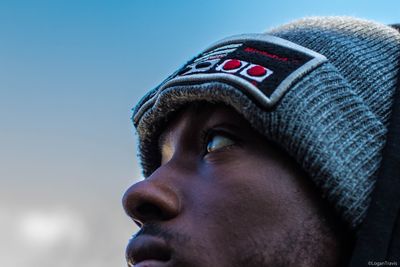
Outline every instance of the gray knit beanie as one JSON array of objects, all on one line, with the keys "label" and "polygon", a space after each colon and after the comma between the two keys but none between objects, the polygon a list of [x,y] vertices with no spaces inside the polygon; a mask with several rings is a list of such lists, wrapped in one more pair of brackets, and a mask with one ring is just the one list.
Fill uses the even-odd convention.
[{"label": "gray knit beanie", "polygon": [[244,117],[258,131],[268,139],[278,144],[292,156],[308,174],[310,178],[321,190],[322,196],[328,200],[340,216],[350,227],[355,228],[362,222],[368,207],[382,157],[381,153],[385,142],[393,95],[396,85],[396,76],[399,69],[398,60],[400,53],[400,34],[390,27],[374,22],[347,17],[314,17],[303,19],[271,30],[264,34],[253,34],[234,36],[216,43],[187,63],[144,97],[134,109],[133,120],[139,136],[139,152],[145,177],[149,176],[160,164],[160,155],[157,142],[158,136],[175,112],[183,106],[196,101],[228,104]]}]

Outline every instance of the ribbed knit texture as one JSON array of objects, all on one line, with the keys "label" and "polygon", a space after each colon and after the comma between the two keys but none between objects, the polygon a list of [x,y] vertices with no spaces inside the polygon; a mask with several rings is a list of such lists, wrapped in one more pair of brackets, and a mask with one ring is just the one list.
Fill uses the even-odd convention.
[{"label": "ribbed knit texture", "polygon": [[398,68],[399,40],[399,34],[396,30],[386,26],[369,21],[347,17],[317,17],[303,19],[266,32],[268,33],[283,38],[318,52],[326,56],[345,78],[357,95],[363,98],[371,109],[380,119],[383,123],[387,124],[392,96],[396,83],[396,76]]},{"label": "ribbed knit texture", "polygon": [[[160,157],[157,145],[157,137],[176,110],[183,105],[196,101],[205,101],[228,104],[245,117],[255,129],[285,149],[303,168],[321,191],[322,196],[330,202],[338,213],[349,226],[356,227],[361,223],[367,209],[381,159],[381,152],[384,145],[387,126],[398,69],[397,60],[400,53],[400,36],[396,31],[386,26],[372,22],[346,17],[325,17],[321,18],[307,18],[269,31],[269,33],[311,49],[326,56],[330,61],[318,67],[291,88],[272,111],[266,111],[260,108],[249,98],[231,85],[213,81],[183,86],[174,86],[163,91],[154,106],[147,110],[137,125],[140,143],[139,148],[144,175],[149,176],[160,163]],[[144,100],[141,100],[134,112],[136,113]]]}]

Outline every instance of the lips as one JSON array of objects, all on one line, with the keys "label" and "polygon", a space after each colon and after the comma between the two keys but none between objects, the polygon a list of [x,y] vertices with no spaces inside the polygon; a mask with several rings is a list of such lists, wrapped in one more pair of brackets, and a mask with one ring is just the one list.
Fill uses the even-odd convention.
[{"label": "lips", "polygon": [[166,264],[171,258],[171,250],[163,239],[156,237],[148,235],[144,235],[142,236],[138,236],[131,240],[126,250],[126,258],[129,266],[161,266]]}]

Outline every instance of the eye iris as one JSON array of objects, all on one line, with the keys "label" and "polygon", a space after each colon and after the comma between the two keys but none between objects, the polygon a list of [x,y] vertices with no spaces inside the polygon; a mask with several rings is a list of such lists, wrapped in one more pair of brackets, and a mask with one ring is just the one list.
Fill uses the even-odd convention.
[{"label": "eye iris", "polygon": [[212,137],[210,141],[208,142],[207,147],[207,151],[210,152],[211,152],[226,146],[232,145],[234,142],[230,139],[226,137],[218,135]]}]

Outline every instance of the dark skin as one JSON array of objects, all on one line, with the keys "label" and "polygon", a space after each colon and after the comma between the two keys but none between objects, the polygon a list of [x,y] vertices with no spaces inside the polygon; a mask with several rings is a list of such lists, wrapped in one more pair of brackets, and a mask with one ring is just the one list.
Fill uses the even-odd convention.
[{"label": "dark skin", "polygon": [[127,213],[142,228],[131,240],[127,250],[127,259],[130,266],[221,267],[245,266],[250,267],[275,266],[341,266],[346,258],[345,232],[337,226],[334,219],[308,177],[288,155],[254,130],[247,121],[231,108],[221,105],[202,104],[189,106],[178,113],[163,132],[160,138],[160,144],[162,163],[148,178],[130,187],[124,195],[123,204]]}]

